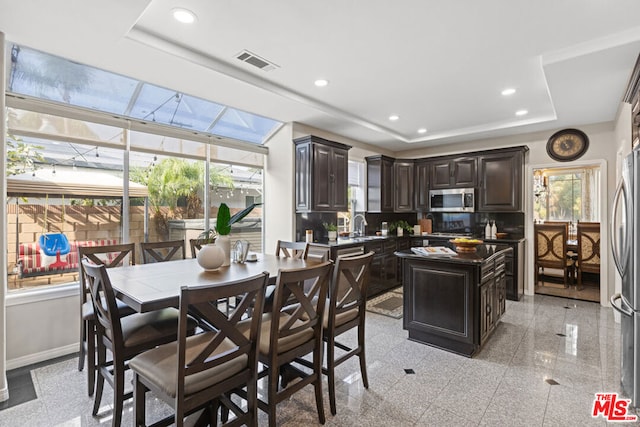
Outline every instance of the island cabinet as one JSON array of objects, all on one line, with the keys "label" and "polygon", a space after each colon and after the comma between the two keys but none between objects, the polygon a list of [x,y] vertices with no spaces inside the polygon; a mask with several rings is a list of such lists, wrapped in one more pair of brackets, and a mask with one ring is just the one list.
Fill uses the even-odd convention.
[{"label": "island cabinet", "polygon": [[402,278],[404,303],[403,326],[408,332],[409,339],[430,345],[470,357],[477,353],[487,341],[497,326],[506,308],[506,256],[512,249],[506,245],[496,245],[494,250],[490,245],[480,245],[477,252],[470,254],[459,254],[448,256],[423,256],[414,254],[409,251],[396,252],[402,263]]},{"label": "island cabinet", "polygon": [[480,212],[513,212],[522,211],[523,203],[523,173],[525,148],[521,147],[513,150],[501,150],[497,152],[478,155],[478,197],[476,210]]},{"label": "island cabinet", "polygon": [[430,161],[430,189],[443,189],[454,188],[475,187],[477,182],[477,157],[456,157],[454,158],[446,158]]},{"label": "island cabinet", "polygon": [[294,140],[295,150],[296,212],[339,212],[348,210],[348,195],[347,191],[348,179],[348,151],[351,147],[347,145],[327,140],[314,136],[307,136]]}]

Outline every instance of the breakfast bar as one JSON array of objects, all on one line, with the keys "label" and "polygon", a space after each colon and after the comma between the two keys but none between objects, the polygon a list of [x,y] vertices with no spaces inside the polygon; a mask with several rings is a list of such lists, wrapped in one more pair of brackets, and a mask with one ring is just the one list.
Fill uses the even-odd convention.
[{"label": "breakfast bar", "polygon": [[402,278],[404,298],[403,328],[408,330],[409,339],[470,357],[477,353],[488,340],[506,310],[506,288],[505,259],[512,249],[509,245],[479,244],[474,252],[454,252],[455,246],[448,247],[448,254],[436,251],[428,255],[417,253],[415,249],[395,252],[402,262]]}]

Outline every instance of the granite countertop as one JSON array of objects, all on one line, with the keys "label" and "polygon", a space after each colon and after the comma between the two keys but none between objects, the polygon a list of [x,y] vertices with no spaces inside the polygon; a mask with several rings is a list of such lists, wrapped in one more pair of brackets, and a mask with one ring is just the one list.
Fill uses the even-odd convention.
[{"label": "granite countertop", "polygon": [[[336,240],[332,241],[326,240],[319,240],[312,243],[331,247],[350,246],[363,244],[372,242],[381,241],[416,238],[446,240],[461,237],[458,235],[451,235],[444,233],[436,233],[418,236],[407,234],[399,237],[395,235],[381,236],[344,237],[340,237]],[[505,243],[503,244],[518,243],[524,240],[524,237],[516,238],[490,239],[484,239],[483,236],[472,236],[476,238],[492,244],[496,244]]]},{"label": "granite countertop", "polygon": [[[524,237],[512,237],[497,239],[485,239],[483,235],[472,235],[466,237],[478,239],[491,243],[518,243],[524,240]],[[460,235],[441,233],[434,233],[420,236],[411,236],[414,237],[418,237],[436,239],[453,239],[460,236]]]},{"label": "granite countertop", "polygon": [[[410,250],[396,251],[395,255],[401,258],[405,258],[429,261],[442,261],[459,263],[474,264],[481,263],[497,255],[506,250],[512,249],[508,244],[479,244],[477,248],[476,252],[466,253],[457,253],[450,255],[422,255],[416,254]],[[447,244],[444,246],[454,249],[453,244]]]}]

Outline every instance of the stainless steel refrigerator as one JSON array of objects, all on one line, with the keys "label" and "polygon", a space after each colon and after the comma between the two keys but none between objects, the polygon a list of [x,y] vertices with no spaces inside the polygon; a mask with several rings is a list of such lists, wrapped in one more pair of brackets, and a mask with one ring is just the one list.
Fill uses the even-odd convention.
[{"label": "stainless steel refrigerator", "polygon": [[623,394],[632,400],[631,405],[635,407],[640,407],[640,287],[638,267],[640,263],[640,219],[638,202],[640,204],[640,151],[633,151],[624,159],[622,170],[622,177],[617,187],[610,222],[610,238],[614,261],[617,269],[622,279],[621,293],[617,293],[611,297],[611,303],[614,309],[621,313],[621,340],[622,344],[621,355],[622,360],[621,371],[621,382]]}]

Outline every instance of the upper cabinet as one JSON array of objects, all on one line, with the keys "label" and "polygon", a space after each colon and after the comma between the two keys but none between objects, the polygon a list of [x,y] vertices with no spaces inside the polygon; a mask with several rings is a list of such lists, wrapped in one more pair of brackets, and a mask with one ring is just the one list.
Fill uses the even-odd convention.
[{"label": "upper cabinet", "polygon": [[367,212],[394,212],[394,159],[383,155],[371,156],[366,158],[367,168]]},{"label": "upper cabinet", "polygon": [[394,212],[410,212],[414,211],[414,160],[400,160],[396,159],[394,163],[394,185],[395,189],[394,194]]},{"label": "upper cabinet", "polygon": [[414,212],[414,161],[410,159],[406,160],[398,160],[382,155],[366,157],[367,167],[367,211],[372,213],[385,212]]},{"label": "upper cabinet", "polygon": [[523,203],[523,175],[525,147],[518,147],[513,149],[490,152],[478,155],[478,198],[476,206],[476,210],[480,212],[513,212],[522,211]]},{"label": "upper cabinet", "polygon": [[347,185],[348,181],[348,151],[351,147],[347,145],[327,140],[314,136],[307,136],[294,140],[295,151],[296,211],[301,212],[319,211],[324,212],[348,211]]},{"label": "upper cabinet", "polygon": [[477,161],[476,157],[459,157],[455,158],[447,157],[448,158],[438,159],[431,161],[431,170],[430,189],[443,189],[452,188],[475,187],[477,180]]},{"label": "upper cabinet", "polygon": [[416,160],[414,165],[415,199],[415,210],[426,211],[429,207],[429,200],[430,162],[423,160]]}]

